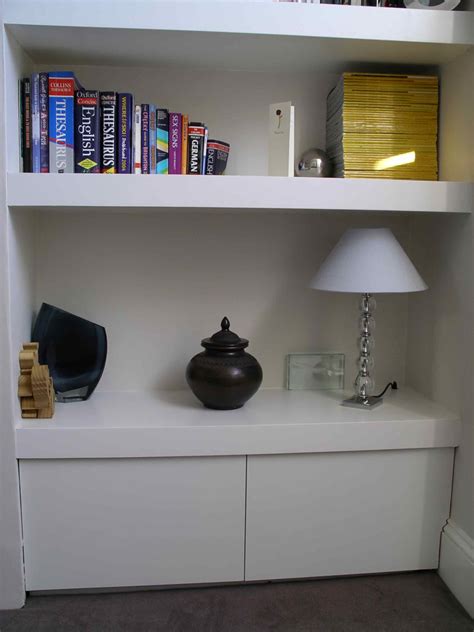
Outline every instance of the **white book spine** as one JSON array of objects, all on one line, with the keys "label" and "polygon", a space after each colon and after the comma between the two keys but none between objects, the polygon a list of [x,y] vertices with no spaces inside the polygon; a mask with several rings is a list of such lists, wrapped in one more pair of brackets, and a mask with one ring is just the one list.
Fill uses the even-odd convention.
[{"label": "white book spine", "polygon": [[134,160],[134,174],[141,174],[141,105],[135,105],[134,120],[133,130],[134,130],[133,146]]}]

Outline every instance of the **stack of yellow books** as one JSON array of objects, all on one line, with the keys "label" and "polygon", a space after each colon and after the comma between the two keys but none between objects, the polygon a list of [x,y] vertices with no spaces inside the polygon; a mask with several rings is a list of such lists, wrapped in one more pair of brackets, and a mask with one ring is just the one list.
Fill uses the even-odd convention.
[{"label": "stack of yellow books", "polygon": [[434,76],[360,73],[344,73],[336,86],[329,94],[327,104],[326,147],[337,177],[437,180],[438,78]]}]

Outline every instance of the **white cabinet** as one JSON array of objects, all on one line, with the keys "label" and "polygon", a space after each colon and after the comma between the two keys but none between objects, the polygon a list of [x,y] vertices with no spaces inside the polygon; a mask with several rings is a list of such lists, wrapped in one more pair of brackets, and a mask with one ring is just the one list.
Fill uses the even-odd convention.
[{"label": "white cabinet", "polygon": [[208,458],[33,460],[20,460],[20,467],[27,590],[64,589],[243,581],[244,572],[245,457],[215,457]]},{"label": "white cabinet", "polygon": [[384,405],[369,413],[339,405],[343,393],[307,391],[261,390],[243,409],[229,413],[193,406],[189,392],[169,396],[128,394],[114,396],[98,393],[85,403],[59,406],[54,420],[23,421],[17,428],[17,455],[19,460],[27,590],[46,590],[232,582],[437,568],[440,533],[449,515],[454,446],[459,444],[460,421],[455,414],[405,388],[387,396]]},{"label": "white cabinet", "polygon": [[449,515],[453,448],[249,456],[165,458],[91,459],[28,459],[20,461],[26,580],[26,590],[45,590],[231,582],[383,572],[437,568],[440,532]]},{"label": "white cabinet", "polygon": [[423,450],[402,450],[323,454],[252,456],[248,458],[247,493],[246,580],[255,580],[369,573],[437,568],[440,532],[449,515],[453,448]]}]

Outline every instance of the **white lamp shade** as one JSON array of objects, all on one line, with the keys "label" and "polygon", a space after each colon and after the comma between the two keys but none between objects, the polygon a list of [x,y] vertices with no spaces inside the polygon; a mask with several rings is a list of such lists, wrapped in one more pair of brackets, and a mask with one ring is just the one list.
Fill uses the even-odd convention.
[{"label": "white lamp shade", "polygon": [[390,230],[385,228],[370,229],[351,229],[346,231],[324,262],[311,282],[310,287],[319,290],[339,292],[370,293],[397,293],[427,290],[427,286]]}]

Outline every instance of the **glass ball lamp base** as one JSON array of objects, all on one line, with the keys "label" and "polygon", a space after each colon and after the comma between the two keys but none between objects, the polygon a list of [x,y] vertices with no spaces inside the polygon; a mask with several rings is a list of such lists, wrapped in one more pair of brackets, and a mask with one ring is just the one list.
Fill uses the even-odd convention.
[{"label": "glass ball lamp base", "polygon": [[374,365],[373,357],[371,356],[371,352],[374,346],[374,341],[372,333],[375,326],[375,320],[373,316],[376,305],[374,298],[371,294],[366,293],[362,295],[360,306],[360,316],[359,359],[358,361],[359,371],[354,383],[355,393],[352,397],[342,402],[342,405],[361,409],[370,410],[383,403],[383,398],[370,395],[374,387],[374,382],[370,374],[370,370]]},{"label": "glass ball lamp base", "polygon": [[376,407],[383,403],[383,397],[369,396],[364,397],[359,395],[355,395],[350,398],[343,401],[342,404],[344,406],[362,409],[371,410]]}]

